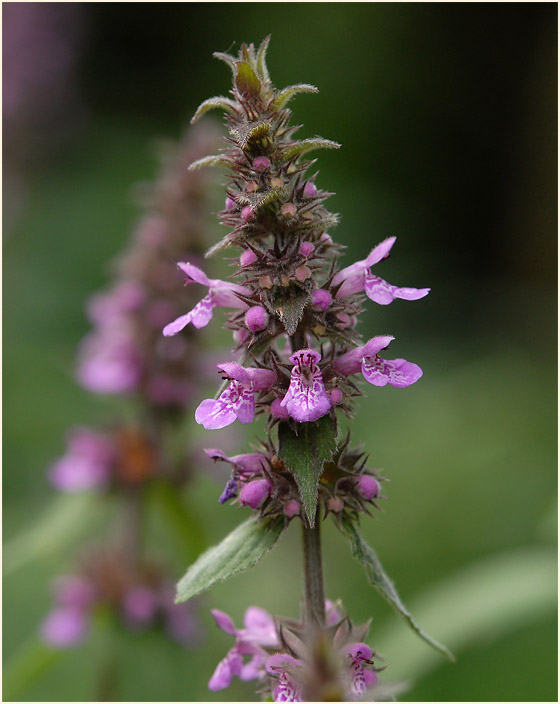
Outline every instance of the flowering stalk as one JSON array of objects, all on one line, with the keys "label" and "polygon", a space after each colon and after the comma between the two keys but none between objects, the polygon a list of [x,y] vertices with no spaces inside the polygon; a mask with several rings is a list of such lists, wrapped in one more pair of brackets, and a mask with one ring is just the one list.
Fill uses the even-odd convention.
[{"label": "flowering stalk", "polygon": [[60,492],[73,493],[87,490],[118,495],[118,514],[107,543],[82,549],[73,572],[56,580],[53,585],[54,606],[41,625],[41,638],[53,648],[66,648],[78,644],[86,637],[93,614],[104,609],[129,630],[137,633],[158,625],[174,640],[189,649],[199,644],[201,632],[194,605],[174,604],[173,579],[165,568],[145,557],[143,545],[143,518],[147,505],[162,489],[172,496],[186,484],[194,469],[188,458],[173,452],[169,439],[193,398],[194,380],[205,373],[198,342],[190,329],[168,340],[161,339],[160,330],[166,319],[177,313],[186,293],[181,282],[174,277],[174,261],[187,255],[198,261],[204,249],[202,217],[208,178],[189,172],[188,165],[217,141],[213,128],[199,126],[167,156],[161,174],[146,194],[147,213],[139,221],[128,247],[117,266],[117,275],[110,291],[93,296],[86,307],[94,328],[80,345],[77,368],[78,382],[92,392],[126,397],[132,401],[129,420],[116,421],[100,429],[78,427],[69,432],[67,453],[50,467],[50,481]]},{"label": "flowering stalk", "polygon": [[[217,616],[218,626],[238,639],[236,647],[219,667],[209,685],[213,689],[228,685],[232,675],[261,680],[278,701],[321,700],[323,682],[337,683],[329,696],[361,698],[376,681],[371,649],[362,642],[367,628],[352,643],[353,625],[340,613],[332,624],[325,606],[320,537],[320,521],[331,515],[370,575],[370,579],[421,636],[443,650],[416,626],[384,573],[374,552],[353,531],[361,514],[377,506],[382,478],[377,470],[369,469],[362,449],[350,445],[350,435],[338,440],[338,415],[351,416],[360,378],[375,386],[408,387],[423,375],[418,364],[380,356],[395,338],[384,334],[363,342],[356,326],[366,298],[382,306],[399,299],[411,301],[425,297],[430,289],[394,286],[371,271],[389,255],[396,238],[390,237],[374,247],[366,258],[342,269],[338,262],[341,247],[334,243],[328,231],[339,219],[324,207],[330,194],[316,183],[318,173],[308,173],[315,162],[307,156],[315,149],[340,147],[337,143],[319,137],[297,141],[288,103],[296,94],[318,92],[314,85],[300,84],[276,91],[266,68],[267,38],[259,48],[243,44],[237,56],[215,53],[233,72],[232,98],[218,96],[202,103],[192,121],[212,108],[224,109],[228,135],[225,149],[192,163],[192,170],[205,166],[224,166],[228,172],[225,206],[218,216],[229,232],[208,254],[238,247],[232,281],[211,280],[189,261],[177,264],[186,277],[209,290],[199,305],[165,326],[163,335],[172,335],[189,324],[199,328],[209,323],[215,307],[230,309],[226,325],[233,333],[237,358],[217,365],[227,387],[213,399],[202,400],[196,411],[195,420],[209,430],[240,422],[248,425],[258,413],[267,420],[267,438],[250,454],[228,457],[219,449],[206,450],[209,456],[232,465],[232,474],[220,499],[251,507],[256,517],[194,563],[178,586],[179,600],[186,599],[221,579],[254,564],[274,543],[280,531],[296,518],[304,525],[305,603],[303,622],[289,627],[277,619],[274,638],[271,624],[263,642],[248,628],[238,632],[226,615]],[[278,652],[267,657],[266,647]],[[253,658],[244,665],[243,655]]]}]

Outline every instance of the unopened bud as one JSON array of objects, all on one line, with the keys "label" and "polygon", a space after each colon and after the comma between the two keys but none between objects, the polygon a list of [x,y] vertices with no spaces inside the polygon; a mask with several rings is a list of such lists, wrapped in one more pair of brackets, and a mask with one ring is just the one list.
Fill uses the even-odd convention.
[{"label": "unopened bud", "polygon": [[245,189],[246,193],[253,193],[257,191],[259,187],[259,186],[256,182],[252,181],[249,181]]},{"label": "unopened bud", "polygon": [[249,204],[249,206],[244,207],[241,212],[241,216],[246,222],[253,218],[254,214],[253,208]]},{"label": "unopened bud", "polygon": [[312,302],[315,307],[319,308],[324,311],[331,305],[332,301],[332,296],[328,290],[322,289],[315,289],[312,294]]},{"label": "unopened bud", "polygon": [[298,280],[298,281],[302,282],[304,281],[311,276],[311,272],[309,268],[305,265],[298,267],[295,271],[295,275]]},{"label": "unopened bud", "polygon": [[297,212],[296,206],[292,203],[286,203],[281,206],[280,213],[284,216],[289,218],[291,217],[295,217],[295,216]]},{"label": "unopened bud", "polygon": [[241,490],[239,496],[240,503],[256,510],[260,505],[270,494],[271,488],[271,482],[267,479],[260,479],[247,483]]},{"label": "unopened bud", "polygon": [[257,259],[257,256],[253,250],[247,248],[241,255],[239,261],[241,267],[247,267],[254,263]]},{"label": "unopened bud", "polygon": [[308,181],[305,185],[303,192],[304,197],[310,198],[316,196],[317,194],[317,189],[314,183],[310,181]]},{"label": "unopened bud", "polygon": [[282,178],[278,177],[272,177],[270,181],[270,185],[274,188],[281,188],[284,186],[284,182]]},{"label": "unopened bud", "polygon": [[373,476],[364,474],[359,476],[357,479],[357,485],[359,493],[367,500],[371,500],[378,497],[380,489],[379,483]]},{"label": "unopened bud", "polygon": [[271,414],[274,419],[285,420],[289,419],[289,413],[285,406],[282,406],[282,399],[276,398],[272,403],[270,409]]},{"label": "unopened bud", "polygon": [[260,277],[258,281],[258,284],[260,288],[262,288],[271,289],[273,285],[272,281],[270,277],[271,276],[265,275],[267,276]]},{"label": "unopened bud", "polygon": [[343,501],[340,497],[337,496],[329,498],[327,502],[327,508],[331,511],[335,512],[339,512],[343,509],[344,505]]},{"label": "unopened bud", "polygon": [[226,210],[230,211],[234,209],[236,205],[235,201],[229,196],[227,196],[226,199],[225,204]]},{"label": "unopened bud", "polygon": [[331,236],[327,233],[325,232],[321,234],[320,240],[325,244],[332,244],[333,241]]},{"label": "unopened bud", "polygon": [[267,311],[261,306],[253,306],[246,311],[245,318],[245,324],[250,330],[254,332],[262,330],[267,327],[269,317]]},{"label": "unopened bud", "polygon": [[315,248],[315,246],[310,242],[302,242],[299,248],[299,252],[302,256],[307,257],[309,257],[313,252]]},{"label": "unopened bud", "polygon": [[285,504],[283,510],[284,514],[289,517],[292,517],[300,513],[300,504],[296,499],[292,499]]},{"label": "unopened bud", "polygon": [[271,164],[270,160],[267,157],[261,156],[258,157],[253,160],[253,168],[258,171],[262,172],[270,168]]},{"label": "unopened bud", "polygon": [[233,332],[233,337],[236,343],[241,344],[248,338],[249,334],[247,330],[243,328],[239,329],[238,329]]},{"label": "unopened bud", "polygon": [[338,313],[336,316],[337,320],[336,325],[339,329],[344,329],[348,328],[351,324],[351,320],[350,316],[345,313]]},{"label": "unopened bud", "polygon": [[331,401],[332,405],[338,405],[342,402],[343,396],[343,392],[337,387],[336,387],[328,391],[328,395]]}]

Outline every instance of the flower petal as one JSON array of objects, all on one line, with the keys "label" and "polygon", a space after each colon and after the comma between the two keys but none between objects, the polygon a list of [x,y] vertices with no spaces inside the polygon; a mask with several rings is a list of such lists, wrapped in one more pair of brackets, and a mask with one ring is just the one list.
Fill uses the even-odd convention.
[{"label": "flower petal", "polygon": [[365,291],[367,296],[373,301],[381,305],[387,305],[397,298],[408,300],[417,300],[427,295],[430,290],[429,288],[419,289],[407,287],[400,288],[390,284],[379,277],[375,276],[369,272],[366,272],[365,279]]},{"label": "flower petal", "polygon": [[[233,381],[229,389],[232,390],[232,398],[235,394],[235,399],[233,402],[233,409],[238,420],[243,424],[248,424],[252,422],[254,418],[255,407],[254,392],[252,385],[248,386]],[[234,391],[232,388],[235,384],[237,388]]]},{"label": "flower petal", "polygon": [[209,287],[211,286],[211,281],[203,271],[199,268],[195,266],[188,262],[179,262],[177,265],[191,280],[202,285]]},{"label": "flower petal", "polygon": [[195,412],[195,419],[197,423],[202,425],[206,429],[220,429],[229,425],[235,421],[236,415],[232,407],[225,404],[220,400],[206,399],[198,407]]},{"label": "flower petal", "polygon": [[231,684],[234,675],[240,674],[243,664],[243,659],[235,647],[228,652],[226,656],[217,666],[208,684],[208,688],[212,691],[218,691],[227,687]]},{"label": "flower petal", "polygon": [[237,634],[237,630],[231,617],[226,613],[216,609],[212,609],[211,613],[215,620],[219,628],[223,631],[235,637]]},{"label": "flower petal", "polygon": [[385,360],[379,357],[364,357],[362,364],[362,372],[365,379],[370,383],[376,386],[384,386],[388,384],[400,388],[406,387],[414,383],[422,376],[423,372],[419,366],[403,359]]}]

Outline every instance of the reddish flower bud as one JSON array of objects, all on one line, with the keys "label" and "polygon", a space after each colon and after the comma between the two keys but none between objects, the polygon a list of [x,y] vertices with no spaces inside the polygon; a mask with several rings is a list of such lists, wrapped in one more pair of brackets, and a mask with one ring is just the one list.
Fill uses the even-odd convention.
[{"label": "reddish flower bud", "polygon": [[248,205],[248,206],[244,207],[241,212],[241,216],[246,222],[253,218],[254,214],[254,212],[252,206]]},{"label": "reddish flower bud", "polygon": [[257,256],[252,249],[246,249],[240,256],[239,262],[241,267],[245,267],[249,266],[257,260]]},{"label": "reddish flower bud", "polygon": [[302,242],[299,248],[299,252],[302,256],[307,257],[309,257],[313,252],[315,248],[315,246],[310,242]]},{"label": "reddish flower bud", "polygon": [[226,199],[225,204],[226,210],[230,211],[234,209],[236,205],[235,201],[229,196],[227,196]]},{"label": "reddish flower bud", "polygon": [[312,301],[314,306],[319,308],[324,311],[331,305],[332,301],[332,296],[328,290],[322,289],[317,289],[313,291],[312,297]]},{"label": "reddish flower bud", "polygon": [[289,414],[285,406],[282,406],[282,399],[276,398],[272,403],[270,409],[271,414],[273,418],[282,420],[286,420],[289,418]]},{"label": "reddish flower bud", "polygon": [[288,517],[292,517],[300,513],[300,504],[296,499],[292,499],[285,504],[283,510],[284,514]]},{"label": "reddish flower bud", "polygon": [[295,217],[297,210],[295,205],[291,203],[286,203],[281,206],[280,212],[283,216],[288,217]]},{"label": "reddish flower bud", "polygon": [[380,488],[379,482],[375,478],[370,475],[360,475],[357,479],[358,492],[367,500],[371,500],[377,498],[379,494]]},{"label": "reddish flower bud", "polygon": [[328,499],[327,506],[329,510],[335,512],[339,512],[343,509],[344,505],[343,501],[340,497],[336,496]]},{"label": "reddish flower bud", "polygon": [[343,392],[337,387],[336,387],[328,391],[328,395],[331,401],[332,405],[338,405],[342,402],[343,396]]},{"label": "reddish flower bud", "polygon": [[305,185],[303,192],[304,197],[310,198],[315,196],[316,194],[317,196],[317,189],[314,183],[310,181],[308,181]]},{"label": "reddish flower bud", "polygon": [[270,160],[267,157],[261,156],[258,157],[253,160],[253,168],[258,171],[262,172],[270,168],[271,164]]},{"label": "reddish flower bud", "polygon": [[267,311],[261,306],[254,306],[249,308],[245,315],[245,324],[250,330],[254,332],[262,330],[267,327],[269,317]]},{"label": "reddish flower bud", "polygon": [[305,281],[305,280],[311,276],[311,272],[309,268],[307,266],[303,265],[303,266],[298,267],[295,272],[296,278],[301,282]]}]

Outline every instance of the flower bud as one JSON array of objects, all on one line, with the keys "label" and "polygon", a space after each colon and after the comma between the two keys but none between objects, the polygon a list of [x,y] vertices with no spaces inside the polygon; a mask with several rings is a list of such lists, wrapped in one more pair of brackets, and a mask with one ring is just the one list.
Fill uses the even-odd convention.
[{"label": "flower bud", "polygon": [[327,508],[331,511],[336,512],[340,512],[344,506],[344,502],[339,496],[335,496],[328,499],[327,504]]},{"label": "flower bud", "polygon": [[140,585],[129,590],[126,594],[123,600],[122,606],[125,617],[131,624],[140,625],[145,623],[151,620],[155,613],[158,605],[156,596],[152,590],[144,586]]},{"label": "flower bud", "polygon": [[267,157],[261,156],[258,157],[253,160],[253,168],[258,171],[262,172],[270,168],[271,164],[270,160]]},{"label": "flower bud", "polygon": [[325,244],[332,244],[333,241],[331,236],[327,233],[325,232],[321,234],[320,240]]},{"label": "flower bud", "polygon": [[339,329],[345,329],[351,326],[351,320],[350,316],[345,313],[338,313],[336,316],[337,320],[336,325]]},{"label": "flower bud", "polygon": [[328,391],[328,395],[331,401],[332,405],[338,405],[342,402],[343,396],[343,392],[337,387],[336,387]]},{"label": "flower bud", "polygon": [[256,510],[261,504],[270,494],[271,488],[271,482],[267,479],[260,479],[247,483],[241,490],[239,496],[240,503]]},{"label": "flower bud", "polygon": [[226,210],[230,211],[234,209],[236,205],[235,201],[229,196],[227,196],[226,199],[225,204]]},{"label": "flower bud", "polygon": [[258,281],[258,284],[260,288],[262,288],[271,289],[273,285],[272,278],[271,280],[270,276],[266,275],[267,276],[260,277]]},{"label": "flower bud", "polygon": [[281,188],[284,186],[284,182],[282,178],[278,177],[272,177],[270,181],[270,185],[274,188]]},{"label": "flower bud", "polygon": [[380,489],[379,483],[373,476],[364,474],[359,476],[357,479],[357,485],[359,493],[367,500],[371,500],[378,497]]},{"label": "flower bud", "polygon": [[252,206],[248,205],[248,206],[244,207],[241,212],[241,216],[246,222],[253,218],[254,214],[254,212]]},{"label": "flower bud", "polygon": [[270,409],[271,414],[274,419],[285,420],[289,419],[289,414],[285,406],[282,406],[282,399],[276,398],[272,403]]},{"label": "flower bud", "polygon": [[304,197],[309,198],[316,196],[318,191],[314,183],[310,181],[308,181],[305,185],[303,192]]},{"label": "flower bud", "polygon": [[267,327],[269,317],[267,311],[261,306],[253,306],[246,311],[245,318],[245,324],[250,330],[254,332],[262,330]]},{"label": "flower bud", "polygon": [[312,301],[314,306],[319,308],[324,311],[331,305],[332,301],[332,296],[328,290],[322,289],[314,289],[312,296]]},{"label": "flower bud", "polygon": [[307,257],[309,257],[313,252],[315,248],[315,246],[310,242],[302,242],[299,248],[299,252],[302,256]]},{"label": "flower bud", "polygon": [[285,504],[283,510],[284,514],[288,517],[292,517],[300,513],[300,504],[296,499],[292,499]]},{"label": "flower bud", "polygon": [[241,344],[248,338],[249,334],[247,330],[245,329],[238,329],[233,332],[233,337],[235,342],[239,344]]},{"label": "flower bud", "polygon": [[247,248],[240,256],[239,262],[241,267],[247,267],[253,264],[257,260],[257,256],[253,250]]},{"label": "flower bud", "polygon": [[281,206],[280,213],[284,216],[289,218],[291,217],[295,217],[297,210],[295,205],[291,203],[286,203]]},{"label": "flower bud", "polygon": [[257,191],[259,189],[259,185],[254,181],[249,181],[245,189],[246,193],[253,193]]},{"label": "flower bud", "polygon": [[302,282],[304,281],[311,276],[311,272],[309,268],[305,265],[298,267],[295,271],[295,275],[298,280],[298,281]]}]

